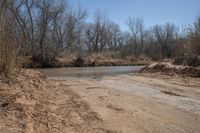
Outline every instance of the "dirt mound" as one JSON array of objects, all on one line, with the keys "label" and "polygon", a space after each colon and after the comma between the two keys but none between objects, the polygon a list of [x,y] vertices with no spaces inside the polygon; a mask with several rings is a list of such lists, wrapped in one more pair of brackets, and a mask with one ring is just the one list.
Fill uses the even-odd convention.
[{"label": "dirt mound", "polygon": [[154,63],[148,66],[143,68],[140,72],[143,73],[159,73],[167,75],[176,75],[187,76],[191,77],[200,78],[200,68],[195,67],[183,66],[179,66],[173,65],[169,63]]},{"label": "dirt mound", "polygon": [[39,73],[32,70],[24,70],[16,80],[15,83],[6,83],[0,79],[0,129],[1,133],[18,133],[25,132],[29,133],[62,132],[85,133],[92,132],[101,132],[99,133],[113,132],[104,128],[103,123],[101,119],[97,113],[93,112],[90,108],[79,96],[65,87],[61,89],[59,85],[53,85],[45,80],[44,76]]}]

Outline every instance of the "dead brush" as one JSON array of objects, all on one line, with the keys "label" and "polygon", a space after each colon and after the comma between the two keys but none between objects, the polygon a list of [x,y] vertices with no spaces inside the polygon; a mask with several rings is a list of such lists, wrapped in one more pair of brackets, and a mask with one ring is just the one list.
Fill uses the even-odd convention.
[{"label": "dead brush", "polygon": [[15,18],[13,15],[9,14],[8,9],[7,11],[6,7],[2,6],[0,10],[1,10],[0,15],[0,76],[6,79],[9,79],[15,77],[17,71],[19,71],[20,65],[18,58],[19,53],[20,53],[22,41],[22,36],[17,26]]}]

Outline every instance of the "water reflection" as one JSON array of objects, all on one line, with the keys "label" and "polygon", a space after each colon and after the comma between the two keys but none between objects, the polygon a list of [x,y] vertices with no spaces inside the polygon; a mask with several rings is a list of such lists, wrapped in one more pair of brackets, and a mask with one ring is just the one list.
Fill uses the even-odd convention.
[{"label": "water reflection", "polygon": [[69,68],[62,68],[44,69],[37,69],[44,74],[49,78],[57,78],[61,79],[68,78],[96,78],[96,79],[100,78],[104,76],[111,76],[119,74],[127,74],[136,72],[143,68],[143,66],[122,66],[118,67],[87,67]]}]

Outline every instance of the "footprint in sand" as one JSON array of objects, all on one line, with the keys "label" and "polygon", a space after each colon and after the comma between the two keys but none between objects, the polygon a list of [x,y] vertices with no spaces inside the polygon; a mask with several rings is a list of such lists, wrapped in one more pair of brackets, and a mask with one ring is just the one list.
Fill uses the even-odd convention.
[{"label": "footprint in sand", "polygon": [[115,111],[119,113],[124,113],[125,111],[125,110],[121,108],[116,105],[110,104],[109,103],[106,107]]},{"label": "footprint in sand", "polygon": [[86,89],[90,90],[95,89],[104,89],[100,87],[87,87]]}]

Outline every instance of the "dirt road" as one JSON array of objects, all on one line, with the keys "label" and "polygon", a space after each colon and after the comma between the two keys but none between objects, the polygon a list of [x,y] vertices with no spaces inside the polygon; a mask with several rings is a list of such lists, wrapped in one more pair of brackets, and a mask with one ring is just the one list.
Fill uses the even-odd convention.
[{"label": "dirt road", "polygon": [[144,74],[142,75],[123,75],[111,77],[107,77],[92,79],[69,79],[61,81],[56,81],[52,80],[52,82],[61,88],[67,88],[80,96],[90,107],[94,112],[98,113],[104,124],[106,129],[114,130],[115,131],[125,133],[144,133],[148,132],[153,133],[169,133],[173,132],[186,133],[199,133],[200,131],[200,79],[177,77],[163,76]]}]

